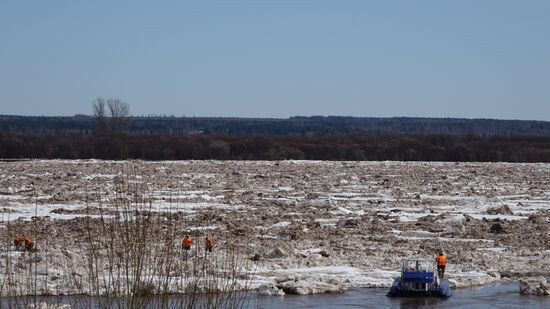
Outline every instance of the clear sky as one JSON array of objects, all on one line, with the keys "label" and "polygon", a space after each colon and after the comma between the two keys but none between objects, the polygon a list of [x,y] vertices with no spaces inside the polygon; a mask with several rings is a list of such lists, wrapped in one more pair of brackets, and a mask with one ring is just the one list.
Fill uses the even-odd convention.
[{"label": "clear sky", "polygon": [[161,114],[183,116],[286,117],[296,115],[311,115],[449,117],[550,120],[550,1],[465,0],[455,1],[281,0],[217,1],[33,1],[0,0],[0,114],[39,115],[56,115],[91,114],[91,102],[95,97],[116,98],[129,102],[133,115]]}]

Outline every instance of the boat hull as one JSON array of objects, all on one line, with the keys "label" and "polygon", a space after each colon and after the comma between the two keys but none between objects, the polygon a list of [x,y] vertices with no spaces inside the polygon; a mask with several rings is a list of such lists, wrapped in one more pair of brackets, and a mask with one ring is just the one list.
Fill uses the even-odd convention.
[{"label": "boat hull", "polygon": [[407,288],[407,285],[403,284],[401,277],[397,277],[390,288],[390,290],[387,294],[388,297],[434,297],[447,298],[452,296],[452,291],[450,288],[449,280],[445,279],[441,279],[439,284],[432,284],[428,286],[427,290],[414,290]]}]

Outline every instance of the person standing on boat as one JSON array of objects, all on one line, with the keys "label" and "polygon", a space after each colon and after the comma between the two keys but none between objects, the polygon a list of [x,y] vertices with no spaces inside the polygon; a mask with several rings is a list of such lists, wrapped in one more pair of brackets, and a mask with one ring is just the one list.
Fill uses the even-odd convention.
[{"label": "person standing on boat", "polygon": [[439,277],[443,278],[447,261],[443,251],[440,251],[438,256],[436,258],[437,268]]}]

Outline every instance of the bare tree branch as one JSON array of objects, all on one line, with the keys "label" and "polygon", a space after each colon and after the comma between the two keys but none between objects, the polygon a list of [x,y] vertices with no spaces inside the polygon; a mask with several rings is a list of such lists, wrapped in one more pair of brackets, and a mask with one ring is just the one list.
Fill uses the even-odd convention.
[{"label": "bare tree branch", "polygon": [[117,99],[108,99],[107,102],[111,117],[110,123],[112,132],[115,133],[121,131],[126,126],[127,118],[129,115],[129,106],[127,103]]},{"label": "bare tree branch", "polygon": [[[111,98],[106,100],[100,97],[99,97],[92,102],[93,111],[96,123],[96,132],[103,133],[109,132],[113,134],[122,131],[126,127],[129,114],[129,104],[118,99]],[[109,109],[110,117],[107,114],[106,107]]]},{"label": "bare tree branch", "polygon": [[97,99],[92,102],[92,104],[94,116],[96,123],[96,130],[99,132],[105,132],[107,129],[107,122],[105,108],[105,101],[103,98],[99,97]]}]

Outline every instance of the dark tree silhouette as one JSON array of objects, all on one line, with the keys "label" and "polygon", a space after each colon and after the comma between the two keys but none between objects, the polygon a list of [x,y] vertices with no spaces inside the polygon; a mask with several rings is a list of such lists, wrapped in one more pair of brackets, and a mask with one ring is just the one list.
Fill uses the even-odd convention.
[{"label": "dark tree silhouette", "polygon": [[100,97],[98,98],[92,102],[93,113],[95,121],[96,129],[97,133],[105,133],[107,130],[107,123],[105,107],[105,100]]},{"label": "dark tree silhouette", "polygon": [[[100,134],[110,133],[111,134],[119,134],[125,129],[128,123],[128,119],[130,112],[129,104],[118,99],[111,98],[106,100],[100,97],[99,97],[92,102],[92,106],[96,125],[96,132]],[[110,117],[108,119],[106,107],[108,108]]]}]

